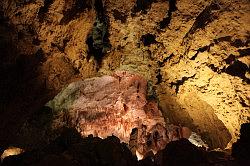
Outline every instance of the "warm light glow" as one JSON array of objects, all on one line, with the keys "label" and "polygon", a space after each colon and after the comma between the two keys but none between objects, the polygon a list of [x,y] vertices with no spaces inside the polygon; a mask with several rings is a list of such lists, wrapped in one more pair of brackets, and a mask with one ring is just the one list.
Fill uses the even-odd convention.
[{"label": "warm light glow", "polygon": [[1,163],[4,159],[5,158],[9,156],[20,155],[18,154],[24,153],[24,150],[20,148],[16,147],[10,147],[5,150],[4,151],[2,155],[1,156]]},{"label": "warm light glow", "polygon": [[137,158],[138,161],[143,159],[145,157],[136,150],[136,154]]}]

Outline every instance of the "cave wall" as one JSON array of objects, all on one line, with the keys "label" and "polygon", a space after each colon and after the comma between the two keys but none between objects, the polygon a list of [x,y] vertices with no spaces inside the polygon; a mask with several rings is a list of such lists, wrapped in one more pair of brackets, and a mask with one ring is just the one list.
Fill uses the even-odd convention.
[{"label": "cave wall", "polygon": [[[137,0],[111,0],[95,1],[72,0],[68,1],[64,0],[13,0],[0,2],[1,16],[1,41],[3,45],[1,53],[1,104],[1,131],[4,136],[1,141],[11,141],[21,123],[36,109],[43,105],[70,82],[81,79],[108,74],[116,70],[127,70],[139,73],[152,82],[157,92],[160,107],[166,119],[171,123],[185,125],[198,133],[214,148],[220,147],[224,148],[238,138],[240,125],[245,122],[250,121],[249,106],[250,108],[249,97],[250,92],[249,81],[250,77],[249,68],[250,63],[249,56],[250,18],[250,4],[248,0],[220,0],[216,1],[174,0],[165,1],[161,0],[149,0],[145,1]],[[101,57],[96,57],[94,52],[99,50],[90,51],[95,42],[101,42],[102,50]],[[106,43],[110,46],[107,51],[103,51]],[[93,41],[89,45],[87,41],[91,35]],[[101,12],[104,17],[99,17]],[[104,5],[98,5],[101,1]]]}]

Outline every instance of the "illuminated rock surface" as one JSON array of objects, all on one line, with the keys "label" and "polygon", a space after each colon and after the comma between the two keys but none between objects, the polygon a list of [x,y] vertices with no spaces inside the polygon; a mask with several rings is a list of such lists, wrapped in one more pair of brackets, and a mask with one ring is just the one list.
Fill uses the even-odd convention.
[{"label": "illuminated rock surface", "polygon": [[[180,138],[189,138],[190,134],[189,129],[181,128],[177,126],[166,124],[155,100],[147,100],[147,81],[142,77],[137,74],[133,74],[123,71],[119,71],[110,76],[97,77],[78,82],[72,83],[47,104],[46,106],[50,107],[56,116],[62,114],[61,118],[67,116],[67,121],[63,118],[55,119],[51,126],[58,128],[62,126],[57,126],[59,122],[66,126],[70,126],[76,128],[79,133],[84,137],[91,135],[102,138],[106,138],[113,135],[119,138],[122,142],[129,143],[139,154],[144,155],[148,152],[151,151],[155,153],[164,148],[169,141],[177,140]],[[134,139],[131,134],[133,129],[137,131]],[[136,142],[131,145],[131,141]]]}]

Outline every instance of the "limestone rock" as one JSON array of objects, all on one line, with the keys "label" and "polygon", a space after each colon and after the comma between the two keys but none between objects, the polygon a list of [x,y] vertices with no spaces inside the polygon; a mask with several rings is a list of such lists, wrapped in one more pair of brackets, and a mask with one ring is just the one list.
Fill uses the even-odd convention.
[{"label": "limestone rock", "polygon": [[[105,138],[112,135],[117,136],[122,142],[129,143],[131,131],[135,128],[139,129],[138,140],[138,145],[137,150],[143,154],[151,150],[156,153],[160,149],[164,148],[169,139],[167,135],[166,125],[163,117],[155,101],[147,101],[146,97],[147,81],[142,77],[138,75],[123,71],[119,71],[110,76],[105,76],[88,79],[70,84],[66,89],[61,92],[51,101],[46,105],[53,109],[55,114],[65,113],[68,117],[68,121],[61,120],[63,124],[64,121],[66,125],[70,125],[76,128],[83,137],[87,137],[89,135],[97,136],[101,138]],[[54,119],[54,127],[58,123]],[[144,149],[148,143],[147,149]],[[151,136],[153,138],[149,140]]]}]

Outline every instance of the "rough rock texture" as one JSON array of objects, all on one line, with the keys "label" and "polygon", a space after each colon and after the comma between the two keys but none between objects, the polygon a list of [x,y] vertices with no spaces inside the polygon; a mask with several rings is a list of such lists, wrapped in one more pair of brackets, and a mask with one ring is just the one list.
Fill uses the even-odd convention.
[{"label": "rough rock texture", "polygon": [[158,124],[164,126],[165,126],[165,122],[160,111],[158,109],[157,104],[153,101],[147,101],[146,98],[147,83],[145,79],[135,74],[130,74],[129,72],[115,72],[113,76],[107,76],[97,77],[74,83],[71,84],[46,105],[50,107],[55,111],[68,111],[70,118],[71,116],[70,123],[76,126],[79,131],[83,136],[87,136],[91,134],[95,136],[106,137],[113,134],[119,137],[123,141],[128,142],[132,129],[143,125],[147,126],[146,129],[148,133],[152,127]]},{"label": "rough rock texture", "polygon": [[[156,101],[152,100],[147,100],[147,81],[142,77],[138,75],[123,71],[119,71],[110,76],[97,77],[77,82],[72,83],[52,100],[45,105],[51,108],[55,118],[52,121],[52,128],[59,128],[63,126],[70,126],[76,128],[79,133],[84,137],[91,135],[102,138],[106,138],[113,135],[119,138],[122,142],[129,143],[132,151],[135,150],[138,155],[142,155],[141,158],[150,151],[154,153],[164,148],[169,141],[177,140],[180,138],[189,138],[190,132],[188,128],[181,127],[167,124],[167,127],[161,112],[158,108]],[[62,118],[57,119],[58,115]]]},{"label": "rough rock texture", "polygon": [[[122,23],[110,13],[110,40],[114,50],[103,63],[105,69],[105,63],[110,64],[109,58],[113,57],[112,53],[117,56],[122,55],[120,68],[138,71],[156,84],[157,91],[164,116],[170,118],[171,123],[188,125],[193,130],[199,133],[206,141],[210,147],[217,148],[223,148],[235,141],[239,134],[240,124],[249,121],[249,95],[250,93],[249,80],[249,35],[250,28],[249,21],[249,1],[241,0],[243,1],[171,1],[167,2],[163,1],[155,1],[144,10],[147,12],[138,12],[133,16],[128,15],[125,23]],[[119,8],[124,13],[131,10],[130,3],[125,4],[119,1],[107,1],[107,10],[111,11]],[[141,37],[146,34],[154,34],[156,42],[149,45],[141,42]],[[169,22],[166,28],[159,27],[159,23],[170,15]],[[171,15],[166,12],[171,11]]]},{"label": "rough rock texture", "polygon": [[[176,1],[172,0],[167,1],[159,0],[150,1],[134,0],[103,0],[99,8],[94,7],[93,1],[75,0],[10,0],[0,2],[0,80],[0,141],[3,146],[20,142],[16,136],[23,123],[52,98],[66,85],[76,79],[109,74],[115,70],[126,70],[138,72],[151,82],[158,98],[164,117],[176,125],[183,125],[187,126],[200,135],[203,140],[212,148],[225,148],[237,140],[241,124],[250,120],[249,101],[250,88],[249,83],[249,46],[250,27],[249,12],[250,5],[249,0],[211,0],[207,1],[195,0]],[[95,30],[103,30],[97,34],[96,42],[102,45],[109,41],[109,48],[101,57],[101,62],[96,63],[96,58],[91,51],[90,45],[86,42],[90,34]],[[105,20],[109,22],[97,27],[97,14],[105,8]]]}]

